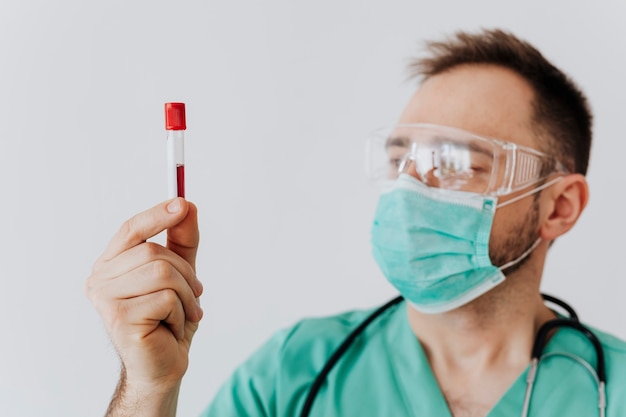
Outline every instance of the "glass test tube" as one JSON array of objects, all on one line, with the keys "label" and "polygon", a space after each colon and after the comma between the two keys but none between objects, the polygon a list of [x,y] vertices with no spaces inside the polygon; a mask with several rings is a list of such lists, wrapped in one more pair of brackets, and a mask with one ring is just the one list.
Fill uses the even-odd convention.
[{"label": "glass test tube", "polygon": [[186,128],[185,104],[178,102],[165,103],[165,120],[167,135],[167,158],[168,180],[168,198],[185,197],[184,164],[184,131]]}]

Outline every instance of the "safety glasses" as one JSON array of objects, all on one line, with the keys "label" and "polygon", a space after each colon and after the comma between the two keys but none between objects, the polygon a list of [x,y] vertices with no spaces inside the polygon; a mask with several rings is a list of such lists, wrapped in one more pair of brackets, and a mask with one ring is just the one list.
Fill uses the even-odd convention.
[{"label": "safety glasses", "polygon": [[460,129],[430,124],[401,124],[390,128],[377,130],[371,134],[367,142],[366,167],[369,178],[378,183],[385,183],[395,179],[400,173],[409,173],[427,185],[443,189],[465,191],[494,196],[506,195],[538,183],[555,173],[565,174],[569,173],[565,166],[551,156],[533,149],[508,142],[482,137]]}]

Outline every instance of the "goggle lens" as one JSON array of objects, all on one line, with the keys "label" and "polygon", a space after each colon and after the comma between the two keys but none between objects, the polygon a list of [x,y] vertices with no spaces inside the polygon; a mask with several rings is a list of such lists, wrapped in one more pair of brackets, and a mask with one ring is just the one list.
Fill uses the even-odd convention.
[{"label": "goggle lens", "polygon": [[549,174],[558,171],[563,172],[561,165],[548,156],[536,150],[501,141],[481,137],[462,130],[443,126],[417,124],[415,125],[399,125],[387,130],[375,132],[368,142],[368,173],[371,179],[388,183],[402,173],[412,175],[427,185],[444,189],[485,194],[503,195],[536,183]]}]

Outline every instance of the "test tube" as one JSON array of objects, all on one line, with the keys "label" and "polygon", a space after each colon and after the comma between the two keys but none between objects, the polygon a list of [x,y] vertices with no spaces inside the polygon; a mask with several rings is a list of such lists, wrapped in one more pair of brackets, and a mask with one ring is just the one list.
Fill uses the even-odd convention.
[{"label": "test tube", "polygon": [[185,171],[184,162],[184,131],[186,128],[185,104],[180,102],[169,102],[165,104],[165,124],[167,135],[167,158],[168,180],[168,198],[185,197],[185,184],[184,175]]}]

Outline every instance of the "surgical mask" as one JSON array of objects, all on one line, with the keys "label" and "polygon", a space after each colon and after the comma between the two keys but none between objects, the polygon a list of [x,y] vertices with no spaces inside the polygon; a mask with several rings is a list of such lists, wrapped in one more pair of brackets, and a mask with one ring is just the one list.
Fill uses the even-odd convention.
[{"label": "surgical mask", "polygon": [[[539,243],[539,239],[519,257],[499,267],[493,265],[489,256],[489,238],[497,204],[497,197],[462,191],[452,191],[429,187],[408,174],[401,174],[390,192],[381,195],[372,230],[372,244],[374,257],[388,281],[419,311],[432,314],[441,313],[457,308],[477,298],[505,280],[502,270],[518,263],[529,255]],[[558,178],[504,203],[508,204],[553,184]]]}]

